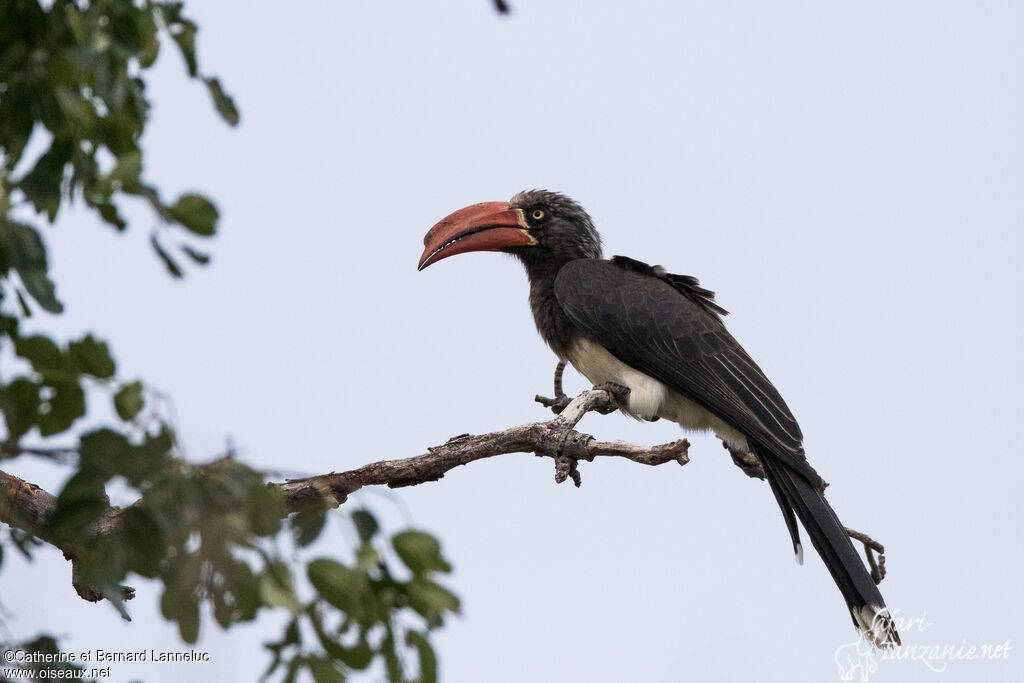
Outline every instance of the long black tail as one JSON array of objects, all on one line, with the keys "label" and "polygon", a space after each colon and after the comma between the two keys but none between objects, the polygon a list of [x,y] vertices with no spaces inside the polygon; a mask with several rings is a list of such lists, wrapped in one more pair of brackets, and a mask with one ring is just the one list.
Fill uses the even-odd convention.
[{"label": "long black tail", "polygon": [[823,496],[802,474],[798,473],[756,444],[751,445],[762,464],[769,483],[783,513],[792,538],[798,561],[802,562],[802,548],[794,516],[800,520],[846,601],[855,625],[874,646],[881,647],[892,647],[900,644],[898,633],[881,595],[843,526],[832,508]]}]

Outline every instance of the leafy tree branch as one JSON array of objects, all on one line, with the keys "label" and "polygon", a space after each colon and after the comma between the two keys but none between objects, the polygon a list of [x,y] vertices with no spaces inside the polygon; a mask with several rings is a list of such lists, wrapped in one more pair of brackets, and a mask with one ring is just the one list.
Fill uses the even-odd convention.
[{"label": "leafy tree branch", "polygon": [[[368,509],[350,513],[358,541],[339,558],[320,557],[307,561],[279,549],[283,542],[302,550],[321,534],[327,510],[361,485],[390,482],[387,462],[348,472],[268,486],[264,476],[228,453],[206,465],[187,462],[160,394],[140,379],[120,375],[110,344],[94,331],[69,340],[47,333],[46,322],[65,309],[51,272],[44,234],[70,202],[84,205],[99,222],[121,234],[130,228],[124,209],[128,202],[142,203],[157,220],[149,239],[160,264],[176,279],[211,260],[207,244],[218,230],[220,211],[211,199],[194,190],[170,198],[146,172],[147,155],[141,143],[151,112],[146,79],[162,52],[181,60],[186,75],[208,91],[214,109],[230,127],[239,124],[240,112],[220,81],[201,67],[197,45],[198,28],[181,3],[163,0],[11,0],[0,3],[0,415],[0,462],[6,470],[17,459],[42,458],[70,468],[71,477],[53,495],[5,471],[0,473],[0,564],[11,547],[29,559],[43,542],[59,547],[72,564],[72,583],[82,598],[109,601],[126,619],[132,591],[121,584],[134,574],[159,582],[162,617],[175,623],[184,642],[197,641],[204,605],[222,629],[253,620],[262,612],[283,610],[290,616],[281,637],[268,645],[271,673],[289,681],[304,671],[319,681],[337,681],[380,661],[389,681],[434,681],[438,673],[429,633],[460,608],[458,598],[436,580],[451,569],[436,538],[416,529],[386,535]],[[82,429],[82,419],[94,415],[99,402],[107,402],[116,417],[100,429]],[[60,649],[56,638],[42,634],[16,645],[31,652],[52,653]],[[138,498],[127,508],[112,507],[106,491],[113,481]],[[33,334],[25,333],[25,321],[35,315]],[[42,666],[50,672],[75,666]]]}]

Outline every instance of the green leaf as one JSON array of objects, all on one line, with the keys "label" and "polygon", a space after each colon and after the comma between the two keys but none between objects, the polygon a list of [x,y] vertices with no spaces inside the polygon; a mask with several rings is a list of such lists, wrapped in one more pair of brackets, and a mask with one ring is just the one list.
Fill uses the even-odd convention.
[{"label": "green leaf", "polygon": [[103,202],[95,205],[102,219],[107,223],[115,227],[117,230],[122,231],[127,228],[127,222],[121,216],[116,206],[110,202]]},{"label": "green leaf", "polygon": [[459,598],[445,588],[427,579],[415,578],[406,585],[410,606],[418,613],[425,618],[430,625],[438,625],[442,622],[445,611],[458,613],[460,609],[460,603]]},{"label": "green leaf", "polygon": [[12,267],[16,269],[28,293],[48,312],[61,313],[64,307],[56,297],[55,286],[49,278],[46,251],[40,235],[35,228],[24,224],[6,220],[0,215],[0,252],[6,251]]},{"label": "green leaf", "polygon": [[118,392],[114,395],[114,405],[117,413],[120,418],[125,421],[131,421],[141,411],[144,406],[143,387],[142,382],[136,381],[135,382],[122,386]]},{"label": "green leaf", "polygon": [[219,215],[215,206],[207,199],[199,194],[187,193],[182,195],[171,209],[173,217],[187,229],[198,235],[205,236],[211,236],[215,233],[216,225]]},{"label": "green leaf", "polygon": [[62,313],[64,309],[62,303],[57,299],[55,285],[44,270],[18,271],[26,290],[44,310],[56,314]]},{"label": "green leaf", "polygon": [[260,576],[259,583],[260,597],[266,605],[283,607],[296,614],[299,609],[299,604],[292,586],[290,573],[285,568],[279,568],[275,571],[271,568]]},{"label": "green leaf", "polygon": [[176,585],[172,584],[165,584],[165,589],[161,596],[160,605],[161,613],[163,617],[169,620],[173,620],[177,613],[178,608],[182,601],[179,596],[180,591]]},{"label": "green leaf", "polygon": [[327,602],[364,624],[369,622],[371,615],[367,608],[373,597],[369,580],[365,574],[345,566],[331,559],[322,558],[310,562],[307,568],[308,577],[313,586]]},{"label": "green leaf", "polygon": [[128,475],[132,463],[137,461],[137,449],[132,446],[125,435],[121,433],[108,428],[103,428],[82,434],[79,440],[79,456],[81,466],[105,473],[109,476],[117,474]]},{"label": "green leaf", "polygon": [[49,338],[41,335],[18,338],[15,343],[15,350],[17,355],[28,360],[36,371],[43,372],[50,370],[61,369],[64,365],[64,360],[61,351],[55,342]]},{"label": "green leaf", "polygon": [[35,383],[25,378],[19,378],[9,383],[0,393],[2,410],[9,434],[9,438],[15,441],[31,429],[36,423],[38,416],[40,401],[39,391],[40,387]]},{"label": "green leaf", "polygon": [[344,664],[355,670],[364,670],[369,667],[373,659],[374,653],[370,646],[365,640],[362,640],[351,648],[342,648],[343,652],[339,658]]},{"label": "green leaf", "polygon": [[395,535],[392,540],[392,545],[402,561],[413,573],[418,575],[430,571],[451,572],[451,565],[441,556],[439,540],[429,534],[414,530],[410,530]]},{"label": "green leaf", "polygon": [[140,35],[140,49],[138,53],[139,64],[142,69],[146,69],[153,65],[159,53],[160,43],[158,28],[156,23],[152,14],[146,11],[139,13],[137,24]]},{"label": "green leaf", "polygon": [[248,488],[243,494],[249,515],[250,529],[251,533],[258,536],[275,536],[282,526],[282,519],[285,515],[284,497],[277,488],[268,486],[257,474],[243,465],[238,464],[244,471],[244,476],[250,477],[250,484]]},{"label": "green leaf", "polygon": [[369,543],[379,530],[379,525],[372,513],[364,509],[360,509],[353,512],[351,517],[360,538],[363,543]]},{"label": "green leaf", "polygon": [[180,267],[177,263],[163,247],[160,243],[155,233],[151,237],[151,244],[159,257],[162,261],[171,276],[178,279],[182,278],[184,274]]},{"label": "green leaf", "polygon": [[0,311],[0,336],[8,336],[14,338],[19,337],[19,320],[15,317],[7,315]]},{"label": "green leaf", "polygon": [[55,509],[46,522],[46,526],[50,533],[62,539],[74,539],[82,533],[91,525],[101,518],[109,506],[104,487],[107,477],[102,473],[92,468],[83,468],[68,480],[58,496]]},{"label": "green leaf", "polygon": [[343,663],[353,669],[360,670],[367,668],[373,659],[373,652],[366,640],[362,638],[354,647],[348,648],[341,645],[337,638],[326,633],[321,622],[319,612],[314,609],[310,611],[310,619],[317,637],[328,656]]},{"label": "green leaf", "polygon": [[230,590],[234,600],[235,614],[233,618],[237,621],[250,621],[255,618],[258,610],[261,606],[259,595],[258,581],[252,570],[245,561],[235,561],[224,573],[226,582],[226,588]]},{"label": "green leaf", "polygon": [[163,531],[148,512],[132,505],[122,511],[120,531],[127,559],[128,569],[146,577],[153,577],[157,575],[165,550]]},{"label": "green leaf", "polygon": [[0,225],[2,240],[10,254],[11,264],[16,268],[45,268],[47,260],[45,247],[38,232],[34,227],[21,223],[0,219]]},{"label": "green leaf", "polygon": [[112,182],[116,181],[121,183],[122,187],[133,186],[137,184],[142,171],[142,152],[135,150],[119,156],[115,167],[108,176],[108,180]]},{"label": "green leaf", "polygon": [[200,614],[198,602],[194,599],[190,599],[178,608],[177,619],[181,638],[185,643],[193,644],[197,641],[200,623]]},{"label": "green leaf", "polygon": [[216,108],[225,122],[232,126],[236,126],[239,122],[240,118],[239,112],[233,100],[223,89],[218,79],[213,77],[204,79],[213,100]]},{"label": "green leaf", "polygon": [[316,683],[343,683],[344,677],[340,670],[336,668],[335,664],[330,659],[314,658],[310,658],[307,663]]},{"label": "green leaf", "polygon": [[176,30],[172,30],[172,37],[177,44],[185,61],[189,75],[193,77],[196,76],[198,69],[196,56],[195,39],[197,28],[195,24],[187,20],[182,20]]},{"label": "green leaf", "polygon": [[211,255],[199,251],[187,244],[183,244],[181,247],[185,254],[189,256],[193,261],[201,265],[205,265],[209,263],[211,259]]},{"label": "green leaf", "polygon": [[221,628],[225,630],[229,629],[235,619],[235,612],[232,606],[227,603],[224,591],[217,590],[209,597],[213,604],[213,614],[216,621]]},{"label": "green leaf", "polygon": [[364,572],[369,572],[374,568],[378,567],[381,563],[381,558],[375,547],[369,543],[363,543],[356,551],[356,562],[355,566],[357,570]]},{"label": "green leaf", "polygon": [[68,346],[68,354],[73,367],[81,373],[88,374],[100,379],[108,379],[116,373],[116,367],[106,342],[99,341],[90,334],[79,341],[70,342]]},{"label": "green leaf", "polygon": [[408,631],[406,635],[406,643],[416,649],[419,658],[420,674],[419,683],[436,683],[437,679],[437,660],[436,655],[431,645],[424,635],[417,631]]},{"label": "green leaf", "polygon": [[306,546],[313,542],[320,534],[326,522],[326,510],[322,507],[311,506],[302,509],[292,516],[290,522],[296,543],[300,546]]},{"label": "green leaf", "polygon": [[85,393],[77,382],[66,381],[53,384],[55,392],[52,398],[44,405],[38,420],[40,432],[43,436],[48,436],[62,432],[70,428],[74,421],[85,414]]},{"label": "green leaf", "polygon": [[72,138],[65,136],[55,136],[48,150],[37,161],[34,167],[18,181],[12,184],[19,188],[32,203],[38,212],[45,213],[51,223],[55,220],[61,201],[61,186],[64,176],[64,166],[70,162],[73,151]]}]

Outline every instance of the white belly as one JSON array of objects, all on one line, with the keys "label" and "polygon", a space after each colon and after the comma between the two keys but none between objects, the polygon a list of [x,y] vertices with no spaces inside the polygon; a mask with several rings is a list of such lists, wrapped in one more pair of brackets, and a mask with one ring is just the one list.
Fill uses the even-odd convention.
[{"label": "white belly", "polygon": [[663,383],[623,363],[600,345],[582,337],[577,339],[568,354],[568,361],[594,385],[611,382],[628,387],[630,391],[627,404],[622,412],[638,419],[648,420],[659,417],[675,422],[686,429],[697,431],[712,431],[732,448],[748,451],[747,439],[739,430],[720,419],[701,406],[668,387]]}]

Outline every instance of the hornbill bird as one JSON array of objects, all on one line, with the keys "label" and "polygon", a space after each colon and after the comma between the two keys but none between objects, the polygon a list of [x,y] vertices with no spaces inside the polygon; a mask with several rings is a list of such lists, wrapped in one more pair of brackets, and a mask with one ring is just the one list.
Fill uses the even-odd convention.
[{"label": "hornbill bird", "polygon": [[468,206],[439,221],[426,235],[419,270],[449,256],[474,251],[501,251],[517,257],[525,267],[530,285],[530,304],[539,333],[561,361],[568,361],[592,383],[616,388],[621,411],[642,420],[665,418],[691,430],[713,431],[732,451],[755,454],[782,511],[799,564],[803,554],[797,523],[799,519],[840,590],[856,626],[874,646],[885,647],[899,645],[899,636],[881,595],[839,519],[823,495],[825,483],[805,457],[800,427],[777,390],[724,326],[721,316],[727,314],[697,280],[625,257],[602,259],[600,237],[581,205],[561,194],[537,190],[518,193],[508,202],[488,202]]}]

